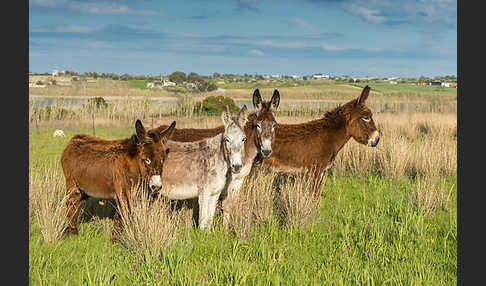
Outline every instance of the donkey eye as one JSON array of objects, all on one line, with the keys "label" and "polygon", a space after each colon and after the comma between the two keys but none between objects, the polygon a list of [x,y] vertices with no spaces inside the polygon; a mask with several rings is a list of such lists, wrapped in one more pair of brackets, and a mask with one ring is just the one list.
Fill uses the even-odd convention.
[{"label": "donkey eye", "polygon": [[365,116],[361,118],[363,121],[368,122],[370,121],[370,117],[366,116]]},{"label": "donkey eye", "polygon": [[229,143],[230,139],[229,141],[229,138],[224,138],[224,141],[228,143]]},{"label": "donkey eye", "polygon": [[260,123],[257,123],[256,126],[259,130],[261,127]]},{"label": "donkey eye", "polygon": [[246,139],[246,137],[243,137],[242,139],[243,143]]},{"label": "donkey eye", "polygon": [[148,158],[146,159],[144,159],[144,161],[146,164],[150,164],[151,162],[152,161]]}]

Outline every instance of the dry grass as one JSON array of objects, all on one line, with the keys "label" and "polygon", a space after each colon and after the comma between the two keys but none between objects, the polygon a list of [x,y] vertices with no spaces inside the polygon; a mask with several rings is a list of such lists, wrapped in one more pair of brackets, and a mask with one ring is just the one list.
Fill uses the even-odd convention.
[{"label": "dry grass", "polygon": [[279,185],[278,200],[277,206],[279,211],[279,220],[284,223],[283,227],[291,226],[300,229],[306,229],[316,222],[319,217],[319,208],[318,208],[321,198],[321,188],[310,185],[311,184],[308,176],[295,176]]},{"label": "dry grass", "polygon": [[279,183],[281,174],[270,171],[257,172],[253,177],[248,177],[239,193],[235,195],[230,220],[230,226],[240,239],[246,239],[250,237],[254,228],[260,226],[277,223],[285,230],[290,226],[301,229],[305,229],[315,223],[318,219],[319,214],[318,207],[321,197],[320,188],[313,194],[310,187],[309,189],[307,178],[303,176],[299,176],[293,177],[285,182]]},{"label": "dry grass", "polygon": [[418,178],[416,182],[413,186],[409,192],[409,201],[420,211],[425,215],[429,216],[433,214],[439,210],[445,210],[449,208],[450,201],[450,197],[452,193],[452,188],[448,190],[444,189],[444,184],[441,180],[434,178],[433,179],[427,178]]},{"label": "dry grass", "polygon": [[29,214],[32,214],[35,219],[45,242],[57,242],[62,238],[64,230],[67,225],[66,208],[66,195],[64,178],[57,163],[52,165],[48,165],[40,170],[32,170],[29,179]]},{"label": "dry grass", "polygon": [[331,170],[341,177],[348,174],[359,175],[373,174],[380,175],[390,179],[394,179],[406,176],[414,178],[419,176],[427,177],[451,176],[457,174],[457,122],[456,115],[452,114],[424,113],[405,113],[401,114],[377,114],[374,119],[380,132],[380,142],[374,149],[360,144],[351,139],[343,148],[338,155]]},{"label": "dry grass", "polygon": [[253,228],[257,225],[265,225],[274,221],[274,208],[275,192],[273,186],[273,181],[274,175],[261,172],[252,177],[247,177],[247,178],[239,192],[233,196],[233,205],[229,223],[230,227],[240,239],[247,239],[250,235]]},{"label": "dry grass", "polygon": [[177,213],[172,212],[169,201],[162,197],[156,200],[149,200],[147,191],[140,189],[134,189],[131,193],[131,212],[128,212],[126,206],[120,205],[119,208],[121,214],[123,229],[120,238],[121,243],[131,250],[138,252],[147,252],[156,255],[161,251],[169,247],[176,238],[176,231],[178,218]]}]

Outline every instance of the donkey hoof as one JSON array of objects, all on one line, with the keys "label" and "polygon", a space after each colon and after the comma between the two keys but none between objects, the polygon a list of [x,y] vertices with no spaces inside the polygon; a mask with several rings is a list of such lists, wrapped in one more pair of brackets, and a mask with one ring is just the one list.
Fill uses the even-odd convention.
[{"label": "donkey hoof", "polygon": [[78,229],[76,228],[71,228],[69,227],[65,229],[64,233],[67,235],[78,235],[79,233]]},{"label": "donkey hoof", "polygon": [[112,236],[110,240],[111,244],[113,244],[119,241],[119,240],[117,236]]}]

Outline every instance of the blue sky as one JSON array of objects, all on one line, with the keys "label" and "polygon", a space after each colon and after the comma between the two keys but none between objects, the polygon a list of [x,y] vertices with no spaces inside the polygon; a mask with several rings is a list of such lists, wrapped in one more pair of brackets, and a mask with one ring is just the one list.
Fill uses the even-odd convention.
[{"label": "blue sky", "polygon": [[56,68],[62,70],[109,72],[117,73],[167,75],[175,71],[194,72],[205,75],[214,73],[283,74],[293,74],[304,75],[316,73],[340,75],[380,77],[395,76],[407,77],[457,75],[457,2],[453,0],[397,0],[393,1],[335,0],[237,0],[216,1],[212,0],[151,1],[137,0],[97,1],[87,0],[29,0],[29,72],[46,72]]}]

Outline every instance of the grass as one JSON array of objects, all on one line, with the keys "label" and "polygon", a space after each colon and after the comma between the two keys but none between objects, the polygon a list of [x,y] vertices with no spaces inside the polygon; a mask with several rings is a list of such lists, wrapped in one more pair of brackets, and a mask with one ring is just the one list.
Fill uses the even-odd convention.
[{"label": "grass", "polygon": [[447,95],[457,95],[457,88],[444,87],[440,86],[424,86],[413,84],[407,84],[403,83],[399,84],[379,83],[356,83],[351,85],[362,88],[368,84],[374,91],[382,93],[389,93],[387,94],[396,93],[413,93],[426,94]]},{"label": "grass", "polygon": [[[58,162],[63,148],[72,135],[82,132],[92,134],[89,122],[72,127],[62,121],[53,121],[39,128],[31,128],[29,134],[30,189],[29,210],[29,282],[34,285],[294,285],[455,285],[457,280],[457,225],[456,118],[454,114],[425,113],[381,113],[374,116],[383,138],[377,148],[362,146],[351,139],[339,154],[331,171],[326,175],[322,186],[317,215],[306,213],[306,200],[296,200],[288,195],[306,191],[297,184],[288,188],[286,211],[273,207],[272,176],[263,176],[245,184],[232,217],[232,228],[224,230],[219,216],[215,218],[215,230],[209,234],[191,226],[191,210],[183,208],[175,222],[172,243],[164,243],[164,236],[172,230],[152,227],[165,222],[168,217],[162,207],[158,209],[160,215],[146,216],[151,206],[140,204],[138,222],[128,222],[132,229],[146,235],[144,239],[132,239],[123,243],[109,244],[113,222],[109,218],[89,217],[80,224],[80,235],[75,237],[56,237],[60,227],[49,228],[48,224],[62,226],[62,213],[53,216],[48,210],[62,209],[63,177]],[[96,127],[96,135],[105,138],[126,138],[134,132],[133,124],[109,121]],[[165,118],[165,125],[175,118],[179,127],[212,127],[219,124],[219,117]],[[279,116],[278,122],[303,122],[314,118]],[[53,131],[63,125],[66,137],[52,137]],[[161,230],[158,240],[148,235]],[[41,200],[47,200],[42,214]],[[54,239],[46,239],[46,233],[53,235]],[[282,213],[292,214],[281,218]]]},{"label": "grass", "polygon": [[171,246],[157,255],[148,253],[131,251],[119,244],[110,245],[106,219],[81,224],[79,236],[66,238],[56,243],[47,243],[42,240],[38,226],[31,220],[29,238],[29,279],[31,284],[96,285],[192,285],[196,284],[209,285],[354,285],[456,285],[456,238],[457,232],[455,204],[455,177],[448,178],[445,184],[453,190],[449,209],[439,210],[432,218],[419,212],[408,200],[407,191],[415,183],[407,178],[397,183],[391,183],[378,177],[365,178],[327,177],[323,186],[324,194],[320,207],[320,220],[306,231],[290,227],[284,228],[277,224],[270,224],[253,229],[249,239],[241,240],[233,232],[225,232],[219,226],[211,233],[180,227],[177,238]]},{"label": "grass", "polygon": [[128,80],[127,82],[129,87],[131,88],[146,89],[146,86],[148,81],[146,80]]},{"label": "grass", "polygon": [[[184,206],[176,212],[169,210],[165,202],[159,201],[152,205],[142,200],[135,205],[134,216],[125,220],[126,230],[120,243],[110,244],[112,219],[94,216],[86,212],[108,209],[97,204],[86,206],[78,236],[63,237],[64,180],[59,163],[62,150],[70,138],[77,133],[93,134],[105,138],[126,138],[134,133],[134,120],[139,117],[148,128],[177,121],[178,128],[208,128],[220,125],[219,116],[202,116],[193,112],[191,95],[182,95],[178,106],[163,109],[149,101],[147,95],[159,95],[158,91],[144,90],[141,82],[119,82],[104,80],[85,88],[88,95],[144,95],[142,100],[122,99],[95,113],[95,130],[92,111],[73,105],[56,104],[51,108],[51,118],[41,117],[30,107],[29,152],[29,283],[35,285],[454,285],[457,281],[457,95],[441,89],[436,91],[402,85],[374,86],[368,105],[375,109],[374,119],[381,134],[381,141],[375,149],[357,143],[352,139],[343,147],[323,182],[317,200],[310,200],[302,181],[283,186],[280,195],[272,191],[275,174],[262,174],[246,182],[234,204],[229,230],[225,230],[218,214],[213,232],[200,231],[192,225],[192,209]],[[324,111],[357,96],[362,88],[345,84],[328,84],[318,81],[302,86],[258,85],[264,98],[269,99],[275,88],[279,89],[281,101],[276,117],[279,123],[305,122],[321,116]],[[234,85],[223,94],[241,102],[250,102],[255,85]],[[46,95],[83,94],[83,86],[78,84],[72,87],[50,87],[29,90],[33,93],[42,90]],[[407,104],[420,107],[423,112],[406,112]],[[65,137],[52,137],[55,129],[64,129]],[[325,103],[318,105],[312,101],[317,99]],[[214,91],[201,96],[221,94]]]}]

